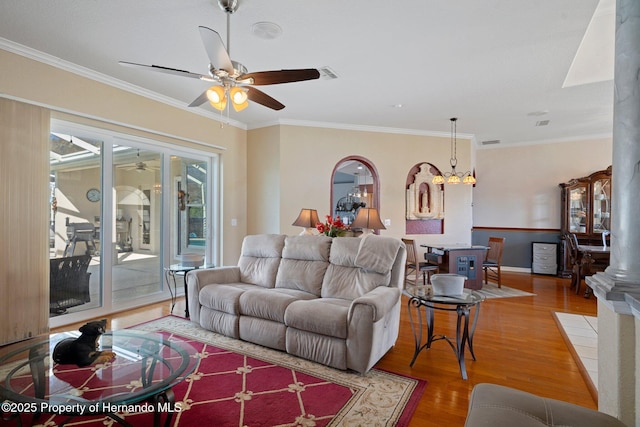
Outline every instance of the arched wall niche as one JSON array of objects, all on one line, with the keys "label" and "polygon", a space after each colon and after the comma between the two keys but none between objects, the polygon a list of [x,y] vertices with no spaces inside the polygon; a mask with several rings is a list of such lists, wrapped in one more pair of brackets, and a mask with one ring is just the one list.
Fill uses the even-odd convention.
[{"label": "arched wall niche", "polygon": [[432,184],[433,176],[440,174],[439,168],[430,163],[424,161],[413,166],[409,171],[406,179],[405,192],[405,210],[406,234],[444,234],[444,217],[445,213],[444,194],[444,184]]},{"label": "arched wall niche", "polygon": [[[333,170],[331,177],[331,190],[330,207],[329,211],[332,216],[340,215],[343,220],[349,223],[354,219],[358,208],[363,205],[357,203],[365,203],[366,207],[371,207],[380,210],[380,191],[379,176],[374,164],[363,156],[352,155],[344,158],[337,162]],[[355,198],[348,195],[353,194],[356,187],[360,190],[362,196]],[[325,219],[321,215],[320,220]]]}]

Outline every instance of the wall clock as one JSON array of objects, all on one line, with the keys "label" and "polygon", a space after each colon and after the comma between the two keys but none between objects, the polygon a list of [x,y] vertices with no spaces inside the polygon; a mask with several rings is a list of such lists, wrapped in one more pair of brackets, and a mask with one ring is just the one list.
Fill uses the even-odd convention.
[{"label": "wall clock", "polygon": [[92,188],[87,191],[86,196],[89,201],[94,202],[98,202],[100,199],[101,195],[100,190],[99,190],[95,188]]}]

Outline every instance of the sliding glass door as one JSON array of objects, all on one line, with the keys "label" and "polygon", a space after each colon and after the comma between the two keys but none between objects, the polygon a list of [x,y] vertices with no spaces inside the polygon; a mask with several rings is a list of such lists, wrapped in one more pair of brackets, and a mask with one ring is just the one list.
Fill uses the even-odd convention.
[{"label": "sliding glass door", "polygon": [[207,232],[207,198],[208,166],[206,162],[191,158],[172,156],[172,171],[174,191],[177,196],[172,210],[174,214],[171,222],[173,239],[172,246],[174,259],[178,261],[181,254],[200,254],[204,256]]},{"label": "sliding glass door", "polygon": [[[51,266],[59,265],[61,281],[68,281],[66,288],[55,283],[52,273],[50,289],[52,297],[51,326],[112,311],[167,299],[171,294],[164,276],[165,267],[179,262],[182,254],[199,254],[211,266],[217,245],[211,213],[217,205],[213,191],[217,157],[213,154],[169,145],[154,141],[61,122],[53,121],[50,142],[51,174],[50,250]],[[80,270],[64,279],[63,275],[74,269]]]},{"label": "sliding glass door", "polygon": [[50,134],[50,219],[49,223],[50,285],[50,317],[59,316],[67,313],[102,307],[101,254],[103,242],[100,231],[102,204],[102,154],[103,140],[98,137],[72,135],[68,133],[54,132]]},{"label": "sliding glass door", "polygon": [[161,206],[161,165],[162,155],[156,151],[113,144],[113,201],[111,214],[112,240],[112,300],[118,302],[162,292],[163,287],[162,278],[160,218]]}]

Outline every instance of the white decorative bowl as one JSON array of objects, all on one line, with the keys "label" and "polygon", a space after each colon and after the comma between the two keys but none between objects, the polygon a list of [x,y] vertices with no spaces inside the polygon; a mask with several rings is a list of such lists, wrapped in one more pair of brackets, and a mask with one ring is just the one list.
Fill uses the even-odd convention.
[{"label": "white decorative bowl", "polygon": [[459,296],[463,294],[464,284],[467,278],[465,276],[454,274],[435,274],[431,276],[431,282],[433,289],[434,296]]},{"label": "white decorative bowl", "polygon": [[203,255],[197,254],[190,254],[181,254],[179,257],[181,265],[187,267],[194,267],[196,268],[202,266],[204,263],[204,259]]}]

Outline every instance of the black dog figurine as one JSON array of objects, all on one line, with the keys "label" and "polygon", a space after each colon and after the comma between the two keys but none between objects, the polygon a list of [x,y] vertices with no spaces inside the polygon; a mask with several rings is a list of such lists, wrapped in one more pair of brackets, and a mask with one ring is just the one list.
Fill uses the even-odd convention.
[{"label": "black dog figurine", "polygon": [[56,363],[63,364],[75,364],[81,367],[90,365],[94,363],[103,363],[111,361],[115,358],[116,354],[110,351],[98,351],[98,342],[99,338],[106,330],[106,319],[98,321],[91,321],[84,325],[79,329],[81,336],[77,338],[66,338],[56,344],[53,353],[53,359]]}]

